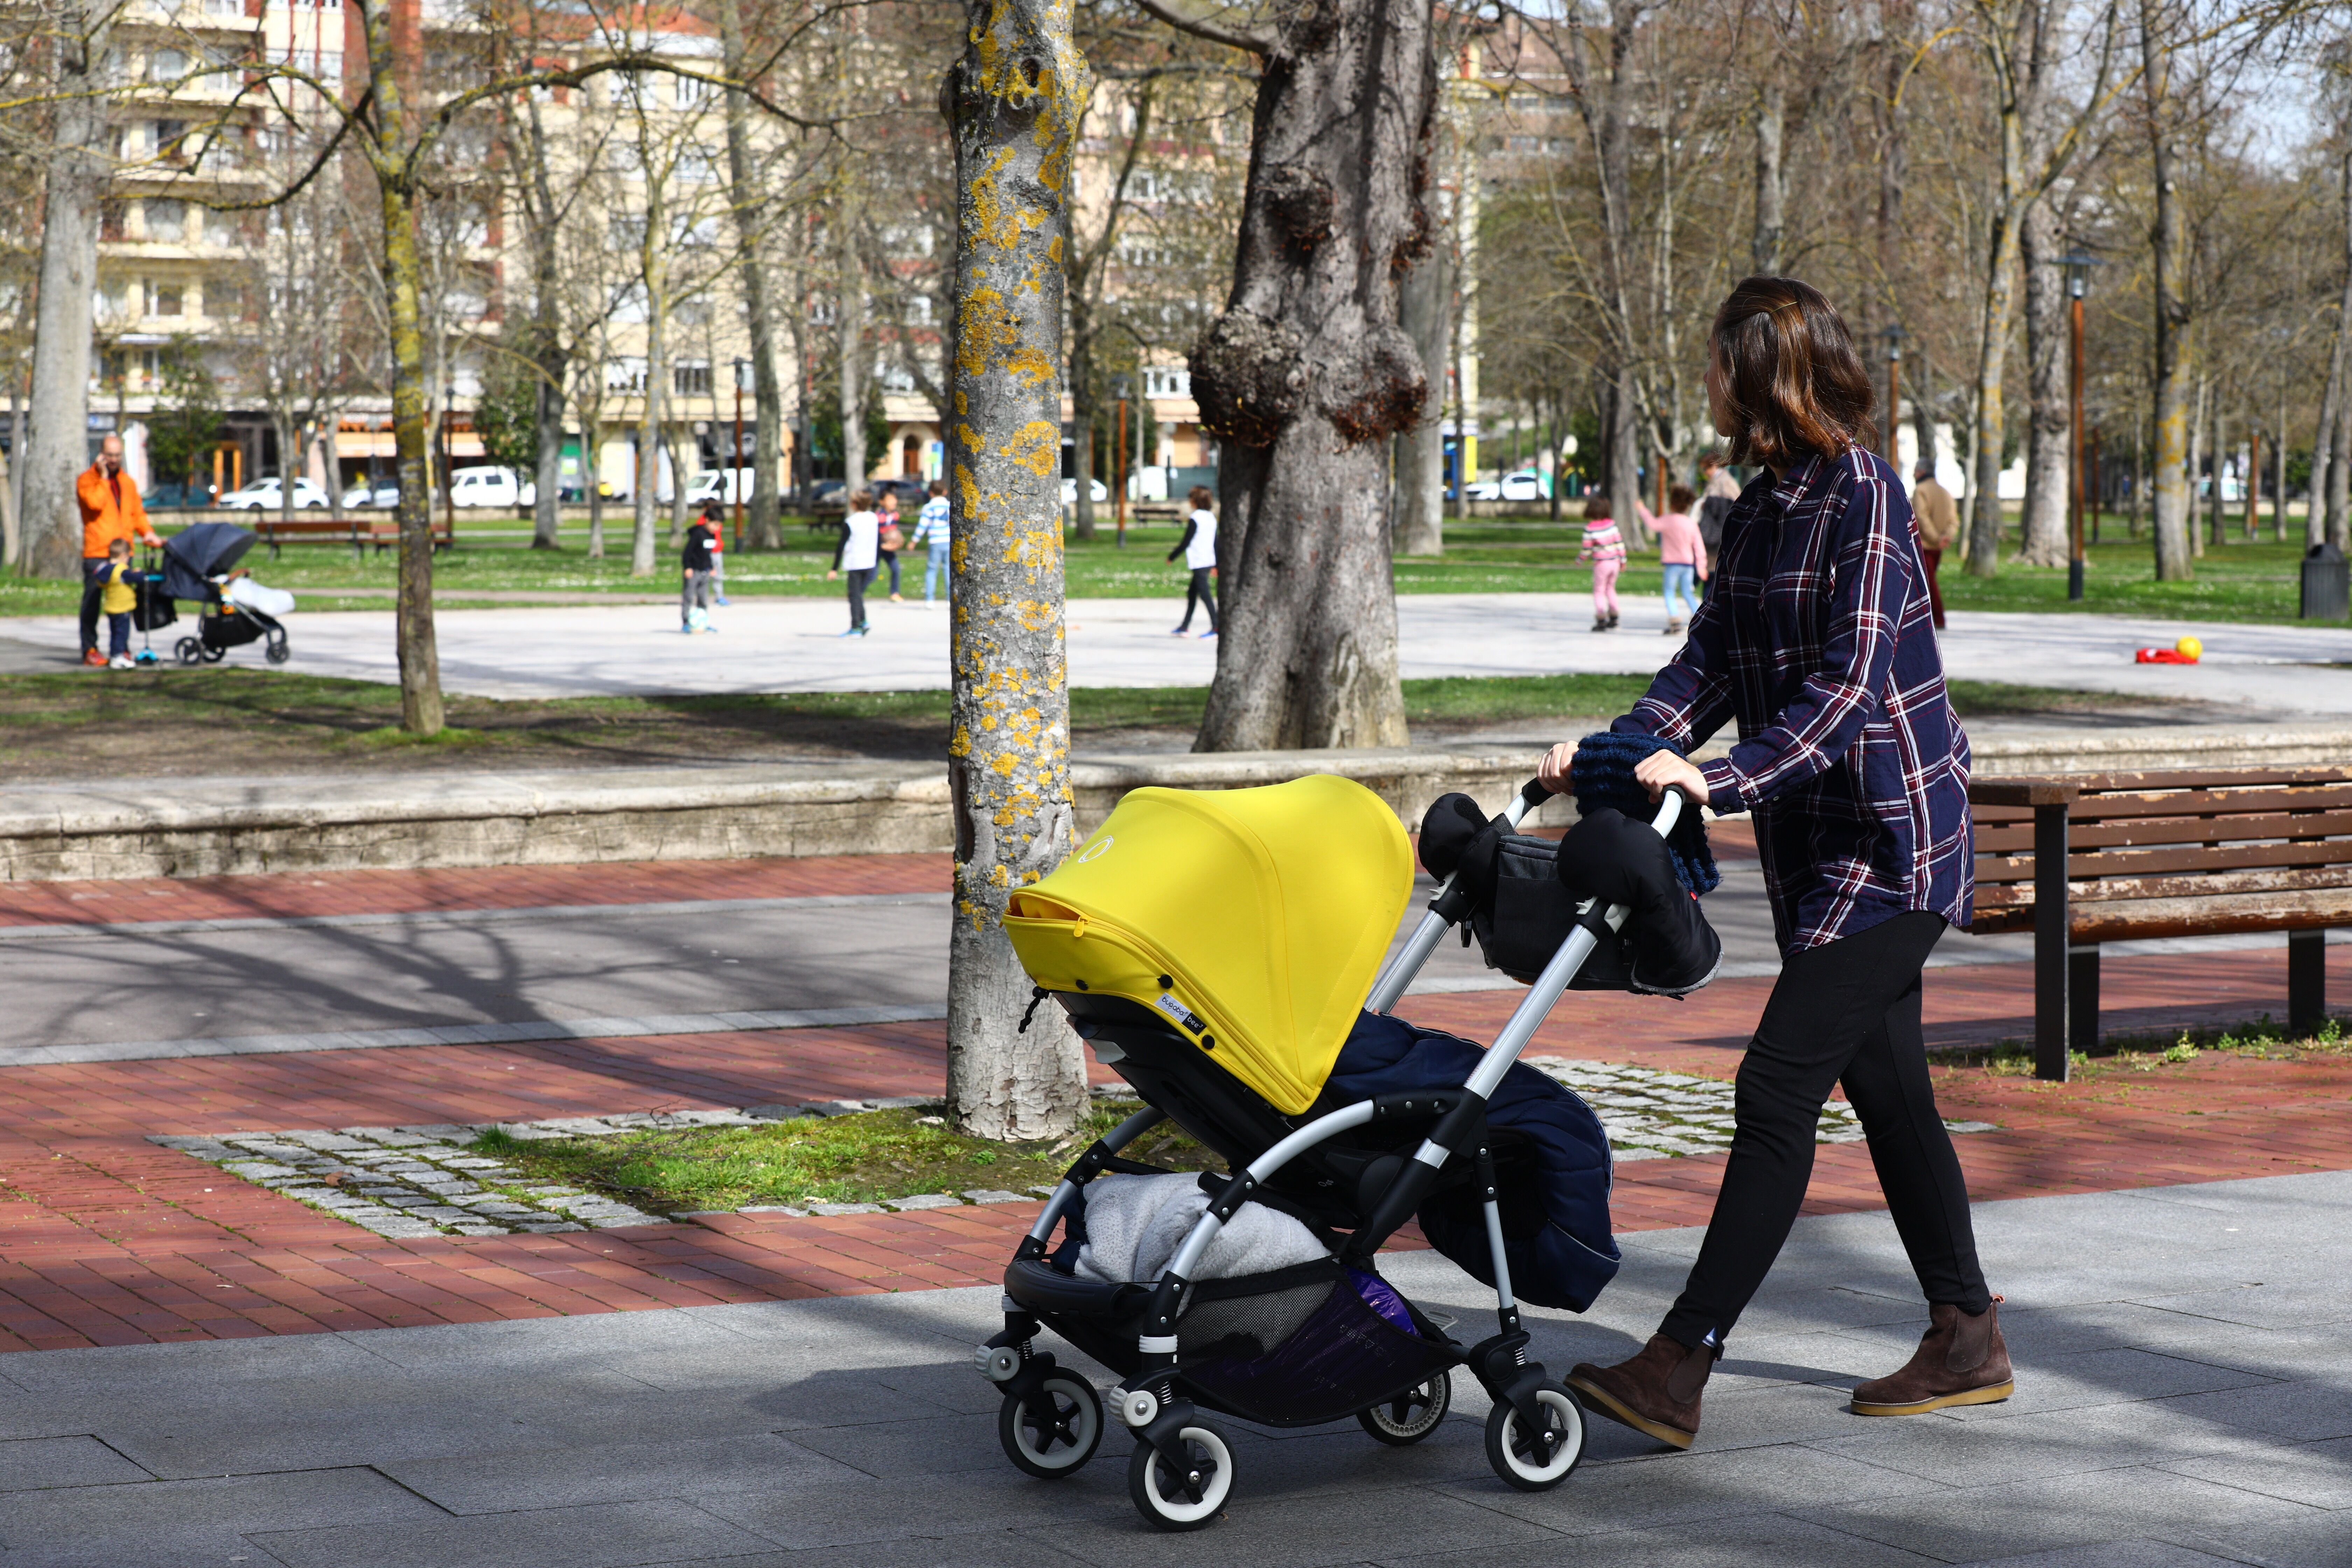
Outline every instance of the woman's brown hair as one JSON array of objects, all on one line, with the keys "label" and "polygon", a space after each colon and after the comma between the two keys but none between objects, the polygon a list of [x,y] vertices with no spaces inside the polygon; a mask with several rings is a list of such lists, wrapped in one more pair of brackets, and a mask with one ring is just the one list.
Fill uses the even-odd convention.
[{"label": "woman's brown hair", "polygon": [[1757,276],[1738,284],[1720,307],[1711,331],[1709,350],[1731,417],[1730,455],[1733,463],[1784,468],[1811,454],[1835,457],[1855,445],[1875,445],[1874,390],[1839,312],[1819,290],[1795,279]]},{"label": "woman's brown hair", "polygon": [[1584,516],[1587,521],[1606,521],[1612,518],[1611,501],[1605,494],[1595,492],[1587,495],[1585,500]]}]

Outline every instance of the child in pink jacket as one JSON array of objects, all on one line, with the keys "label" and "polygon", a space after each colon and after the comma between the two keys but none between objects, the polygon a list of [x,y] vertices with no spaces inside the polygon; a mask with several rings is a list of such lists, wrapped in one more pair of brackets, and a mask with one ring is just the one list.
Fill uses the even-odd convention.
[{"label": "child in pink jacket", "polygon": [[[1706,582],[1708,568],[1704,541],[1690,510],[1696,497],[1689,486],[1677,483],[1668,488],[1669,512],[1654,516],[1637,499],[1636,509],[1643,523],[1658,536],[1664,570],[1664,595],[1668,621],[1664,635],[1677,635],[1685,630],[1688,615],[1695,615],[1699,604],[1693,584]],[[1677,606],[1687,605],[1687,616]]]},{"label": "child in pink jacket", "polygon": [[1612,517],[1609,497],[1595,493],[1587,498],[1580,561],[1592,563],[1595,621],[1591,630],[1596,633],[1614,630],[1619,623],[1619,604],[1614,584],[1628,553],[1623,539]]}]

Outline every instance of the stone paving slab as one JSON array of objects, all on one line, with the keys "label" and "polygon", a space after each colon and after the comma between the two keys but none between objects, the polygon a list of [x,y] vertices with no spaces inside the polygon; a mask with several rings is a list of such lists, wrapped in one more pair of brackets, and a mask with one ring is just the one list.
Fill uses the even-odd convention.
[{"label": "stone paving slab", "polygon": [[[2352,1174],[2336,1173],[1979,1205],[1979,1234],[2019,1373],[2011,1403],[1886,1423],[1850,1415],[1846,1391],[1906,1355],[1924,1314],[1883,1214],[1802,1219],[1770,1282],[1770,1323],[1742,1322],[1709,1389],[1699,1443],[1684,1455],[1595,1419],[1580,1469],[1552,1493],[1509,1492],[1484,1465],[1481,1392],[1457,1373],[1454,1415],[1422,1446],[1389,1450],[1345,1425],[1280,1433],[1221,1419],[1236,1456],[1236,1490],[1223,1520],[1196,1537],[1150,1532],[1126,1500],[1126,1435],[1114,1427],[1087,1469],[1054,1484],[1013,1473],[993,1438],[994,1392],[971,1371],[970,1346],[995,1327],[993,1288],[24,1355],[0,1361],[0,1543],[42,1568],[246,1562],[355,1568],[844,1564],[1448,1564],[1798,1565],[1962,1563],[1998,1568],[2203,1568],[2217,1563],[2336,1568],[2352,1563],[2352,1437],[2280,1429],[2279,1409],[2352,1406],[2352,1346],[2339,1335],[2175,1309],[2168,1301],[2324,1286],[2352,1268]],[[1587,1315],[1533,1310],[1534,1352],[1549,1365],[1623,1355],[1647,1333],[1686,1268],[1696,1234],[1666,1229],[1627,1237],[1625,1271]],[[1492,1298],[1433,1253],[1384,1258],[1398,1287],[1475,1332]],[[1107,1386],[1110,1375],[1057,1344],[1057,1354]]]}]

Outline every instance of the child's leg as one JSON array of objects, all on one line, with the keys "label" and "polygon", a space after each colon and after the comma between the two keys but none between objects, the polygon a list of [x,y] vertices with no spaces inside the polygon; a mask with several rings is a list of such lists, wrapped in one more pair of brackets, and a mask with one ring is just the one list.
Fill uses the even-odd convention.
[{"label": "child's leg", "polygon": [[131,615],[127,612],[116,612],[108,614],[110,638],[110,656],[123,657],[129,654],[131,630]]},{"label": "child's leg", "polygon": [[1596,616],[1601,617],[1612,617],[1619,615],[1620,607],[1615,584],[1623,563],[1613,560],[1595,563],[1594,591]]},{"label": "child's leg", "polygon": [[[1218,613],[1212,568],[1200,568],[1192,572],[1192,582],[1207,616],[1207,628],[1213,632],[1218,630]],[[1190,601],[1188,596],[1188,622],[1190,617]]]},{"label": "child's leg", "polygon": [[948,562],[946,550],[935,545],[927,550],[927,561],[925,579],[925,601],[929,603],[934,601],[940,580],[947,569]]}]

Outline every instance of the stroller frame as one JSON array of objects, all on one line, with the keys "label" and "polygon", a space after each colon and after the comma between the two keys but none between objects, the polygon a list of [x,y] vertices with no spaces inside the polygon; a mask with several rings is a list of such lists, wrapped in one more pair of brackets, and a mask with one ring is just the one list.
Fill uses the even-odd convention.
[{"label": "stroller frame", "polygon": [[[1129,1478],[1130,1496],[1146,1521],[1164,1530],[1196,1530],[1213,1521],[1231,1491],[1232,1451],[1200,1412],[1238,1415],[1187,1379],[1178,1363],[1178,1327],[1194,1268],[1241,1205],[1255,1195],[1285,1204],[1276,1184],[1293,1165],[1336,1159],[1339,1140],[1365,1129],[1426,1130],[1412,1157],[1357,1152],[1335,1171],[1357,1180],[1358,1222],[1336,1256],[1339,1265],[1368,1269],[1373,1254],[1439,1187],[1473,1184],[1482,1203],[1496,1294],[1497,1331],[1465,1347],[1405,1303],[1439,1367],[1434,1375],[1381,1398],[1357,1415],[1371,1436],[1394,1446],[1416,1442],[1437,1428],[1449,1403],[1451,1369],[1466,1365],[1494,1401],[1485,1434],[1488,1462],[1504,1482],[1520,1490],[1545,1490],[1565,1480],[1582,1456],[1584,1419],[1574,1396],[1526,1352],[1530,1341],[1512,1292],[1486,1103],[1601,941],[1619,931],[1631,910],[1586,900],[1573,927],[1459,1090],[1377,1097],[1335,1108],[1279,1137],[1219,1187],[1156,1281],[1111,1285],[1059,1275],[1045,1261],[1049,1237],[1089,1182],[1101,1173],[1157,1173],[1118,1152],[1170,1114],[1151,1104],[1086,1149],[1061,1180],[1006,1270],[1003,1330],[976,1351],[979,1372],[1003,1390],[998,1432],[1009,1458],[1026,1473],[1047,1479],[1073,1474],[1091,1458],[1105,1427],[1100,1398],[1089,1383],[1034,1347],[1038,1330],[1052,1326],[1076,1343],[1102,1345],[1105,1321],[1139,1318],[1130,1371],[1111,1393],[1116,1416],[1136,1435]],[[1470,898],[1455,875],[1442,884],[1412,937],[1377,978],[1364,1005],[1370,1012],[1391,1013],[1447,931],[1469,914]],[[1104,1062],[1135,1058],[1149,1032],[1192,1049],[1171,1030],[1102,1016],[1097,998],[1058,997]],[[1513,828],[1550,793],[1531,780],[1503,814]],[[1685,808],[1683,795],[1669,789],[1652,826],[1664,837]]]}]

